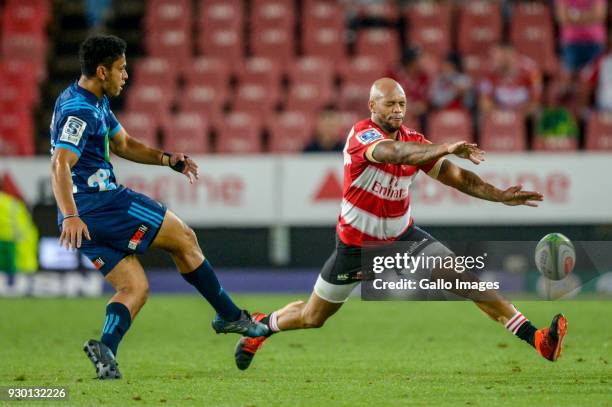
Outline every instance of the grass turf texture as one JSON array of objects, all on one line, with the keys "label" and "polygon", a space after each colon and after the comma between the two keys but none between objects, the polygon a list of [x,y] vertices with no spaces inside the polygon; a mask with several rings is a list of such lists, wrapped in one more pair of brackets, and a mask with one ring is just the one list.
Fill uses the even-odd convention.
[{"label": "grass turf texture", "polygon": [[[612,302],[528,302],[516,304],[538,327],[548,323],[555,312],[564,312],[570,323],[562,358],[556,364],[543,360],[533,349],[487,318],[470,303],[372,302],[351,301],[320,330],[290,332],[274,336],[260,351],[249,370],[240,372],[234,365],[233,350],[238,335],[215,335],[210,327],[212,312],[198,296],[153,296],[143,309],[119,348],[118,359],[124,379],[117,381],[94,381],[94,369],[80,348],[87,338],[98,338],[103,321],[104,299],[0,299],[0,386],[67,386],[70,400],[52,405],[176,405],[181,404],[214,406],[433,405],[507,406],[525,405],[612,406],[612,330],[609,319],[612,314]],[[252,310],[268,311],[292,300],[297,296],[235,296],[238,303]],[[39,405],[35,401],[18,405]]]}]

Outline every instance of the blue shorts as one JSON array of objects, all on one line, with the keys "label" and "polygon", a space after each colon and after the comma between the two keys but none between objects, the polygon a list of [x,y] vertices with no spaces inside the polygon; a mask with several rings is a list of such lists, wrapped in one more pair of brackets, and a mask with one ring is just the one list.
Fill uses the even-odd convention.
[{"label": "blue shorts", "polygon": [[80,250],[94,265],[105,276],[125,257],[132,254],[141,254],[145,252],[156,236],[164,219],[167,208],[162,204],[144,195],[127,188],[121,186],[114,190],[95,193],[84,193],[75,195],[75,200],[81,218],[87,226],[92,240],[83,239]]}]

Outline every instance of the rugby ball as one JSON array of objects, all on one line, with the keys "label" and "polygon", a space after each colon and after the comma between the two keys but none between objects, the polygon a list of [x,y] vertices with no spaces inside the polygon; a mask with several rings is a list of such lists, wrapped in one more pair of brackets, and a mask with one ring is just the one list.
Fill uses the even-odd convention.
[{"label": "rugby ball", "polygon": [[573,270],[575,263],[575,250],[573,244],[567,237],[560,233],[550,233],[543,237],[537,244],[535,252],[535,261],[537,269],[547,278],[551,280],[561,280],[567,276]]}]

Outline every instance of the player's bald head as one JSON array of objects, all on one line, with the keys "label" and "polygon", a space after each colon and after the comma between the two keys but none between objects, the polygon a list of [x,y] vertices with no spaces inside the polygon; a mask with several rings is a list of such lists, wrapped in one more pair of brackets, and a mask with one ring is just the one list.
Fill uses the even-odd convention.
[{"label": "player's bald head", "polygon": [[379,99],[395,98],[397,96],[401,96],[405,97],[404,91],[400,84],[394,80],[390,78],[384,77],[379,79],[374,82],[370,90],[369,101],[375,101]]}]

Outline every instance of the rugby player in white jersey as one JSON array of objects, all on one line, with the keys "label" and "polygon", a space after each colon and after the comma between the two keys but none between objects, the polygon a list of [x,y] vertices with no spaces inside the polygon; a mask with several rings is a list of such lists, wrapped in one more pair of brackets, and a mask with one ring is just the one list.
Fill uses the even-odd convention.
[{"label": "rugby player in white jersey", "polygon": [[[539,192],[523,191],[520,185],[501,190],[486,182],[477,175],[445,159],[448,154],[478,164],[484,160],[484,153],[476,145],[462,141],[449,144],[432,144],[421,134],[402,125],[406,109],[406,98],[402,87],[392,79],[382,78],[372,84],[369,101],[370,118],[357,122],[349,133],[343,153],[344,161],[344,176],[343,199],[337,227],[336,247],[323,267],[308,301],[297,301],[269,314],[254,313],[252,318],[269,326],[270,335],[255,338],[242,337],[235,348],[235,359],[239,370],[248,368],[255,354],[269,336],[280,331],[321,327],[329,317],[336,313],[362,279],[362,248],[366,243],[379,242],[381,246],[393,242],[420,242],[413,246],[412,256],[428,254],[454,255],[451,251],[426,232],[414,225],[410,213],[409,185],[419,170],[442,183],[474,197],[511,206],[521,205],[534,206],[544,198]],[[530,344],[546,359],[554,361],[559,357],[567,323],[566,318],[561,313],[554,317],[550,327],[538,329],[510,303],[495,291],[487,290],[474,297],[467,291],[449,290],[454,294],[473,300],[476,305],[494,320],[503,325],[513,334]],[[466,281],[480,281],[474,273],[457,273],[451,269],[432,269],[430,273],[431,280],[441,279],[448,280],[451,275]]]}]

